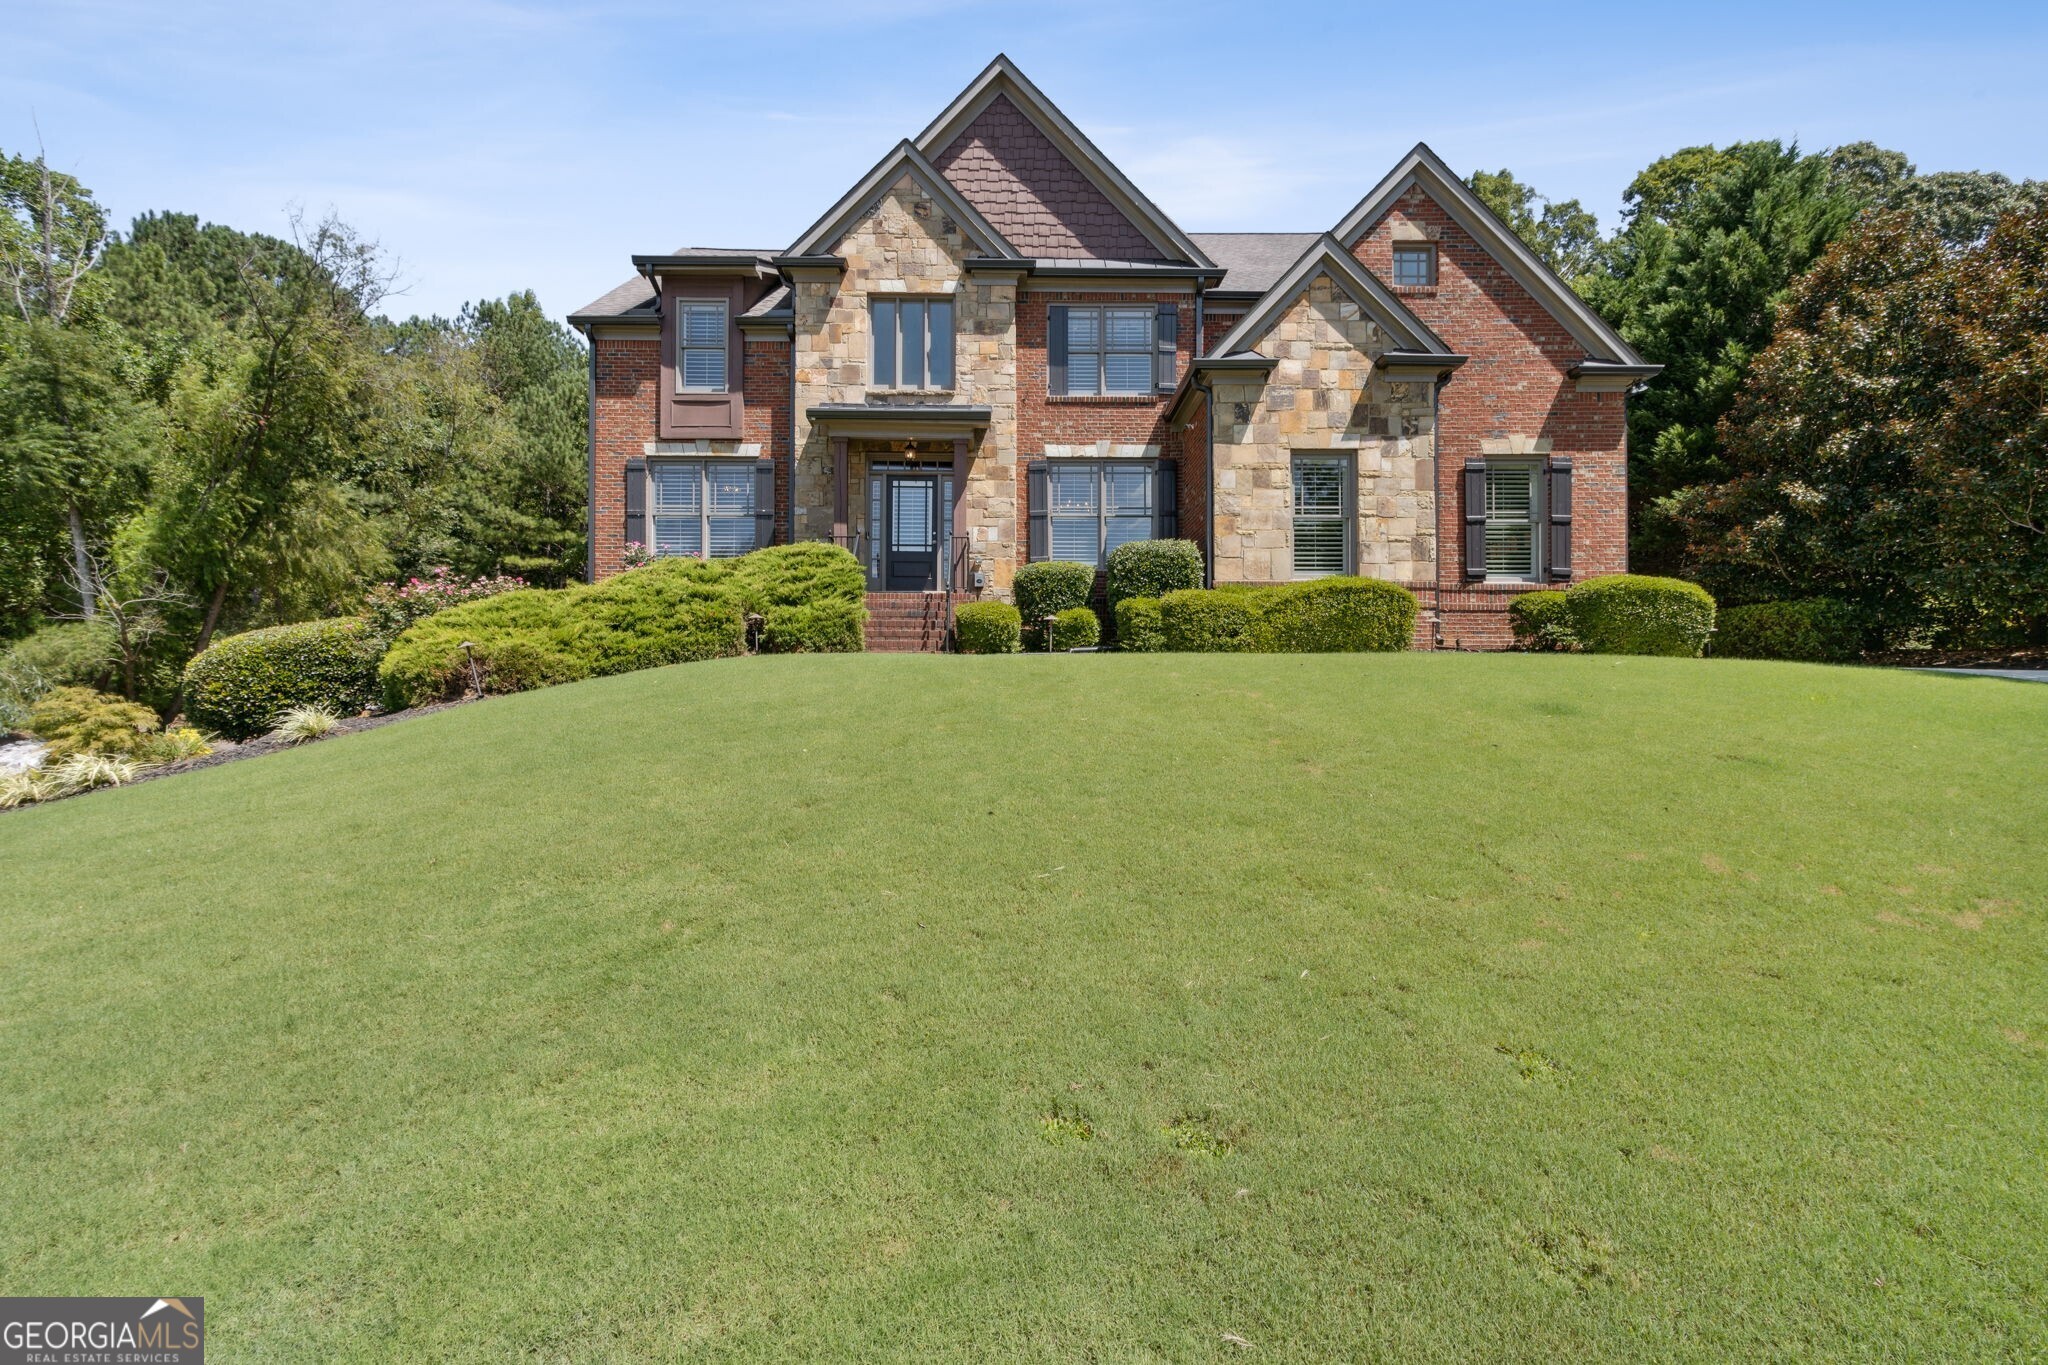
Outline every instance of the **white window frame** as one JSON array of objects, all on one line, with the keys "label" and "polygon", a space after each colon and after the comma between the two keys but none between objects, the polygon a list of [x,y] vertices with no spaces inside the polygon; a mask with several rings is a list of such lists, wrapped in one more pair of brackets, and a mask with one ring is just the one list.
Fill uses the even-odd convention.
[{"label": "white window frame", "polygon": [[[1438,249],[1435,243],[1403,241],[1393,243],[1391,262],[1392,283],[1398,288],[1421,288],[1437,286],[1439,268]],[[1401,259],[1404,254],[1420,255],[1426,261],[1425,278],[1419,281],[1401,279]]]},{"label": "white window frame", "polygon": [[[648,550],[657,557],[725,558],[738,556],[759,547],[755,544],[758,531],[754,461],[712,458],[692,460],[662,459],[648,462],[647,526]],[[673,510],[664,510],[660,473],[679,470],[696,472],[696,538],[699,552],[661,550],[660,521],[688,519],[692,514],[680,505]],[[744,512],[713,507],[713,470],[731,470],[747,491]],[[738,548],[714,549],[713,523],[743,522],[745,530]]]},{"label": "white window frame", "polygon": [[[693,299],[676,299],[675,333],[676,337],[675,368],[677,391],[687,393],[723,393],[731,391],[729,302],[723,299]],[[686,382],[688,356],[692,352],[710,352],[715,350],[719,356],[720,379],[717,385],[692,385]],[[688,340],[688,314],[696,310],[716,310],[719,318],[719,342],[715,347],[708,344],[691,344]]]},{"label": "white window frame", "polygon": [[[1487,502],[1485,524],[1488,570],[1485,581],[1511,583],[1543,582],[1544,540],[1546,527],[1545,483],[1543,466],[1538,462],[1487,459],[1485,470]],[[1492,479],[1496,473],[1512,473],[1527,477],[1530,485],[1529,508],[1526,524],[1529,529],[1530,550],[1529,563],[1523,571],[1513,573],[1497,572],[1492,568],[1492,532],[1497,522],[1503,526],[1519,526],[1525,524],[1522,519],[1496,518],[1492,511]]]},{"label": "white window frame", "polygon": [[[1067,309],[1067,385],[1064,396],[1142,397],[1154,394],[1157,386],[1157,304],[1149,305],[1070,305]],[[1108,356],[1143,354],[1145,360],[1144,381],[1141,387],[1111,390],[1107,386]],[[1145,340],[1142,346],[1111,346],[1109,329],[1111,314],[1141,315]],[[1090,350],[1076,350],[1072,343],[1074,318],[1083,314],[1093,314],[1095,319],[1097,346]],[[1078,358],[1084,356],[1092,358],[1091,387],[1082,387],[1076,378],[1084,372]]]},{"label": "white window frame", "polygon": [[[957,342],[958,312],[953,295],[934,296],[879,294],[869,297],[870,363],[870,388],[884,392],[952,392],[957,384]],[[921,305],[920,371],[924,381],[915,385],[903,385],[903,329],[901,323],[901,306],[906,303]],[[944,306],[948,316],[947,380],[943,383],[932,383],[932,340],[931,311],[934,306]],[[893,345],[889,383],[879,382],[884,339],[877,318],[877,308],[884,306],[891,308],[890,334]]]},{"label": "white window frame", "polygon": [[[1356,469],[1352,456],[1341,452],[1304,451],[1292,453],[1290,459],[1290,552],[1293,578],[1310,579],[1355,573],[1356,547]],[[1339,508],[1336,514],[1303,515],[1296,499],[1295,471],[1305,463],[1334,465],[1339,473]],[[1341,566],[1337,569],[1303,569],[1299,563],[1300,527],[1305,520],[1320,523],[1336,522],[1340,529],[1342,549]]]},{"label": "white window frame", "polygon": [[[1058,524],[1093,520],[1095,527],[1093,565],[1099,571],[1106,569],[1108,554],[1115,547],[1106,544],[1110,521],[1120,519],[1111,517],[1108,494],[1111,474],[1117,471],[1138,471],[1146,477],[1148,525],[1145,534],[1131,539],[1151,539],[1156,537],[1160,523],[1159,461],[1061,459],[1047,462],[1047,557],[1048,561],[1091,562],[1060,554],[1057,549]],[[1094,483],[1093,514],[1057,514],[1053,505],[1053,481],[1057,474],[1077,470],[1091,471]]]}]

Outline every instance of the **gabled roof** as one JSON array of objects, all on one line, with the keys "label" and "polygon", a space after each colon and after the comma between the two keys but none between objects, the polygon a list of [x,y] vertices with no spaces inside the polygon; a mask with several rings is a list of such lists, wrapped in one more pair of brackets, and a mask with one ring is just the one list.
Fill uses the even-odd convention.
[{"label": "gabled roof", "polygon": [[1338,223],[1333,235],[1345,244],[1354,241],[1377,221],[1412,187],[1419,186],[1465,231],[1507,269],[1511,276],[1585,348],[1591,359],[1635,366],[1644,365],[1642,358],[1582,300],[1570,286],[1532,252],[1425,143],[1419,143]]},{"label": "gabled roof", "polygon": [[1321,234],[1314,232],[1224,232],[1191,234],[1195,240],[1227,273],[1210,294],[1224,293],[1256,295],[1263,294]]},{"label": "gabled roof", "polygon": [[913,143],[905,139],[886,155],[855,186],[788,248],[787,257],[815,256],[828,251],[876,196],[907,174],[942,205],[982,250],[994,256],[1016,259],[1020,254],[932,165]]},{"label": "gabled roof", "polygon": [[1358,263],[1336,237],[1325,232],[1312,240],[1309,246],[1211,350],[1212,355],[1224,357],[1253,350],[1256,344],[1320,273],[1327,273],[1396,341],[1395,351],[1408,354],[1453,357],[1446,344],[1394,295]]},{"label": "gabled roof", "polygon": [[1214,265],[1198,244],[1167,217],[1003,54],[999,54],[914,141],[924,157],[938,156],[992,101],[1004,96],[1149,240],[1167,257],[1205,266]]}]

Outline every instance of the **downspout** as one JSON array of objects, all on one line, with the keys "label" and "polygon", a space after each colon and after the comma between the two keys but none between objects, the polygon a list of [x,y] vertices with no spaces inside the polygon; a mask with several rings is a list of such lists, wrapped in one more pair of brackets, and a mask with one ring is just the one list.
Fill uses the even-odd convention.
[{"label": "downspout", "polygon": [[595,327],[585,331],[588,354],[587,405],[586,421],[587,427],[586,578],[586,582],[596,582],[597,496],[596,453],[596,425],[595,406],[597,369],[595,353]]},{"label": "downspout", "polygon": [[797,540],[794,513],[794,492],[797,475],[796,418],[797,403],[796,326],[797,291],[793,279],[789,282],[792,313],[789,334],[788,370],[789,374],[788,453],[788,470],[783,497],[786,533],[790,544]]},{"label": "downspout", "polygon": [[[1444,453],[1440,419],[1440,401],[1442,388],[1451,380],[1447,372],[1439,376],[1432,389],[1432,464],[1435,472],[1432,502],[1435,531],[1436,560],[1432,567],[1432,594],[1435,603],[1433,633],[1434,649],[1441,651],[1444,643],[1444,579],[1442,565],[1445,543],[1442,524],[1445,499],[1443,495]],[[1459,557],[1462,566],[1464,551],[1461,539]]]},{"label": "downspout", "polygon": [[1205,375],[1198,370],[1192,386],[1203,395],[1203,438],[1205,469],[1204,486],[1204,587],[1214,587],[1213,569],[1215,546],[1214,519],[1214,479],[1216,460],[1213,442],[1215,402],[1211,386]]}]

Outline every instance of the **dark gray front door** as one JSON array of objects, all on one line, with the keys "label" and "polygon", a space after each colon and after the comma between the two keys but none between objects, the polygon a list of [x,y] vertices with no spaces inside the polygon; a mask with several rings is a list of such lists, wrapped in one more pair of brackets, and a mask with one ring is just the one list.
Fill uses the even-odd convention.
[{"label": "dark gray front door", "polygon": [[882,557],[882,587],[889,591],[921,591],[938,587],[940,515],[938,480],[933,475],[892,473],[884,475]]}]

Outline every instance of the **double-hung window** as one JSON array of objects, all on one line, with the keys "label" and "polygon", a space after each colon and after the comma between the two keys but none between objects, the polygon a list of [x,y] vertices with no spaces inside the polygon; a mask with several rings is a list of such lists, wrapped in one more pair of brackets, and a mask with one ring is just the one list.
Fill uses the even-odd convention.
[{"label": "double-hung window", "polygon": [[1050,462],[1046,472],[1047,483],[1050,559],[1105,566],[1110,552],[1125,543],[1153,537],[1156,513],[1155,469],[1152,465],[1085,462]]},{"label": "double-hung window", "polygon": [[681,391],[721,392],[727,389],[727,304],[722,301],[681,301],[676,305],[678,352],[676,369],[678,387]]},{"label": "double-hung window", "polygon": [[1500,464],[1489,461],[1485,468],[1485,507],[1484,552],[1486,577],[1491,580],[1529,581],[1539,578],[1541,487],[1538,467],[1533,464]]},{"label": "double-hung window", "polygon": [[1343,574],[1350,571],[1352,537],[1350,533],[1351,467],[1350,457],[1338,455],[1295,455],[1292,466],[1293,573],[1297,579]]},{"label": "double-hung window", "polygon": [[662,461],[649,464],[653,552],[658,556],[732,557],[756,548],[755,470],[750,463],[707,461]]},{"label": "double-hung window", "polygon": [[1156,307],[1067,307],[1066,312],[1067,344],[1067,394],[1150,394],[1154,389]]},{"label": "double-hung window", "polygon": [[870,302],[872,386],[879,389],[904,390],[950,390],[954,383],[954,329],[953,302],[946,299],[875,299]]},{"label": "double-hung window", "polygon": [[1398,287],[1427,287],[1437,285],[1437,248],[1431,244],[1402,244],[1392,247],[1392,283]]}]

